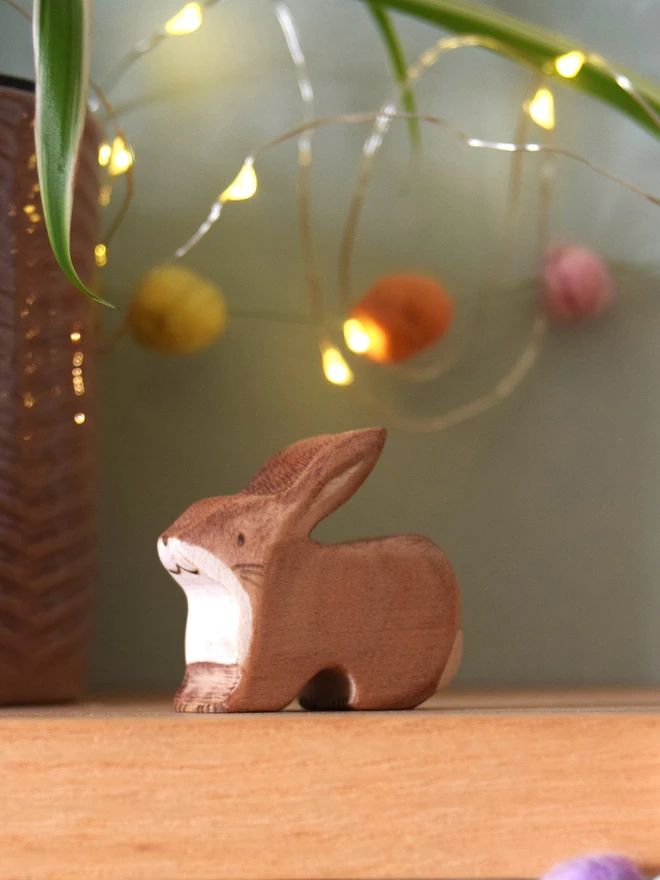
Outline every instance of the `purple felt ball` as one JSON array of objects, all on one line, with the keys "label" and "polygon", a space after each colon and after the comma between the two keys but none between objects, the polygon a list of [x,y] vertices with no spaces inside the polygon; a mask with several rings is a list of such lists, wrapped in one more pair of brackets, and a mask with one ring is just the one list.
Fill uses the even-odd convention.
[{"label": "purple felt ball", "polygon": [[633,861],[623,856],[611,854],[602,854],[576,858],[566,862],[555,865],[544,876],[541,880],[644,880],[642,873]]},{"label": "purple felt ball", "polygon": [[545,313],[559,324],[570,324],[600,312],[608,306],[612,299],[614,291],[614,284],[607,266],[596,254],[585,248],[574,245],[567,245],[558,248],[548,254],[545,263],[542,280],[542,303]]}]

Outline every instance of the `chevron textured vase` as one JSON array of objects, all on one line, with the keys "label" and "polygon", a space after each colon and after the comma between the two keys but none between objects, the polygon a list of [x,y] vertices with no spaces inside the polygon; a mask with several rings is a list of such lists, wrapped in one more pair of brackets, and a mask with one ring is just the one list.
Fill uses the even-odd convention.
[{"label": "chevron textured vase", "polygon": [[[51,253],[43,219],[34,154],[34,98],[31,84],[0,79],[0,703],[68,700],[80,695],[84,687],[87,632],[96,541],[95,520],[96,493],[93,398],[94,394],[94,323],[89,300],[66,282]],[[73,261],[85,282],[92,283],[98,218],[98,139],[95,126],[88,120],[78,174],[72,233]]]}]

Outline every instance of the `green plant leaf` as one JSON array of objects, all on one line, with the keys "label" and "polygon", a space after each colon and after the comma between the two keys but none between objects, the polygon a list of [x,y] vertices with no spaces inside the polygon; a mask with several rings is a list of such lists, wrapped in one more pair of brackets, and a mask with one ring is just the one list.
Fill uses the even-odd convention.
[{"label": "green plant leaf", "polygon": [[86,114],[86,90],[89,70],[90,30],[90,0],[35,0],[33,26],[36,78],[35,134],[37,165],[45,223],[56,260],[67,278],[84,293],[98,302],[109,305],[85,286],[73,266],[70,249],[70,235],[75,175],[80,142]]},{"label": "green plant leaf", "polygon": [[[390,17],[386,11],[373,2],[369,2],[369,10],[384,41],[390,60],[396,81],[402,88],[406,81],[407,62],[398,36]],[[406,112],[413,114],[417,113],[415,97],[412,89],[409,85],[401,93],[402,104]],[[408,121],[409,134],[413,149],[419,148],[420,135],[419,120],[411,117]]]},{"label": "green plant leaf", "polygon": [[[588,56],[588,51],[568,38],[485,6],[454,0],[359,0],[381,8],[394,10],[441,27],[456,33],[470,33],[489,36],[502,42],[524,58],[527,63],[545,73],[549,62],[570,51],[581,50]],[[605,101],[660,138],[660,127],[645,112],[634,99],[616,83],[610,74],[587,59],[579,74],[570,80],[550,73],[551,78]],[[660,89],[658,85],[616,66],[618,72],[628,77],[636,91],[656,113],[660,113]]]}]

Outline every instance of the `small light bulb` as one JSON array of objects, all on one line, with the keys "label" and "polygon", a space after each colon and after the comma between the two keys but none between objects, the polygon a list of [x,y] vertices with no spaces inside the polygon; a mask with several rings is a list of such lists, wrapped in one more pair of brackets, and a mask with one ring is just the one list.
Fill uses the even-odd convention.
[{"label": "small light bulb", "polygon": [[29,215],[34,213],[36,209],[35,209],[34,205],[28,204],[23,207],[24,214],[25,213]]},{"label": "small light bulb", "polygon": [[354,319],[349,319],[344,323],[343,330],[346,343],[348,348],[355,353],[361,354],[367,351],[370,345],[370,338],[361,321]]},{"label": "small light bulb", "polygon": [[258,185],[256,173],[251,162],[246,162],[243,166],[234,180],[224,192],[219,197],[220,202],[245,200],[250,198],[256,193]]},{"label": "small light bulb", "polygon": [[70,334],[70,338],[72,342],[79,342],[81,338],[81,333],[77,331],[75,331]]},{"label": "small light bulb", "polygon": [[95,246],[94,251],[95,256],[95,260],[97,267],[104,267],[107,263],[107,249],[104,244],[100,243]]},{"label": "small light bulb", "polygon": [[554,106],[554,101],[552,93],[548,88],[539,88],[529,105],[525,108],[532,120],[541,127],[547,130],[551,130],[555,127]]},{"label": "small light bulb", "polygon": [[104,207],[108,205],[110,201],[112,192],[112,188],[108,184],[104,184],[100,189],[99,194],[98,201],[100,205]]},{"label": "small light bulb", "polygon": [[386,334],[382,327],[365,316],[361,316],[359,319],[353,318],[346,321],[344,325],[344,335],[347,346],[351,351],[360,354],[366,354],[374,360],[383,360],[389,348]]},{"label": "small light bulb", "polygon": [[111,145],[107,143],[104,143],[99,146],[98,161],[100,166],[107,166],[109,162],[112,153],[112,149]]},{"label": "small light bulb", "polygon": [[557,73],[561,76],[567,78],[573,78],[579,73],[586,59],[585,55],[581,51],[576,50],[556,58],[554,63]]},{"label": "small light bulb", "polygon": [[165,31],[170,35],[183,35],[191,33],[197,30],[200,26],[202,22],[202,9],[199,3],[195,2],[191,2],[185,6],[174,16],[165,23]]},{"label": "small light bulb", "polygon": [[118,136],[113,141],[111,154],[108,165],[108,173],[112,176],[118,176],[126,172],[132,166],[134,159],[134,155],[131,149],[126,143],[123,138]]},{"label": "small light bulb", "polygon": [[322,360],[323,370],[326,378],[330,383],[343,386],[351,385],[354,380],[352,372],[339,350],[333,347],[327,347],[322,354]]},{"label": "small light bulb", "polygon": [[74,422],[79,425],[83,424],[85,421],[86,417],[84,413],[80,412],[74,415]]}]

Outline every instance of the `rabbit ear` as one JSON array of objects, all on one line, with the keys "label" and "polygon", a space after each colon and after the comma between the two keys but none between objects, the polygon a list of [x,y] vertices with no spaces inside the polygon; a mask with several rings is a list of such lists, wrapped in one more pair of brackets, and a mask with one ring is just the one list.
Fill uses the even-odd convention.
[{"label": "rabbit ear", "polygon": [[273,457],[265,464],[240,494],[278,496],[301,514],[296,521],[309,533],[317,523],[351,497],[370,473],[383,448],[387,433],[385,429],[374,428],[333,435],[325,435],[296,442]]},{"label": "rabbit ear", "polygon": [[325,435],[299,441],[287,447],[268,460],[264,466],[259,470],[250,482],[239,494],[280,496],[292,487],[319,453],[322,447],[328,444],[332,439],[334,435]]},{"label": "rabbit ear", "polygon": [[297,477],[285,492],[283,497],[285,501],[295,512],[296,531],[303,531],[308,535],[318,522],[336,509],[354,494],[369,474],[381,453],[386,437],[386,429],[374,428],[318,438],[314,446],[306,446],[301,449],[305,460],[301,468],[296,468]]}]

